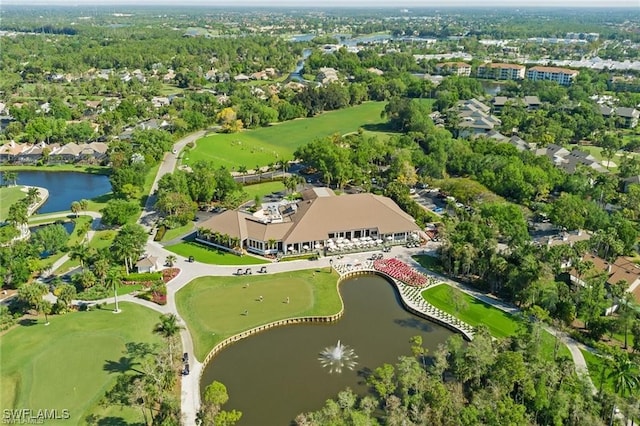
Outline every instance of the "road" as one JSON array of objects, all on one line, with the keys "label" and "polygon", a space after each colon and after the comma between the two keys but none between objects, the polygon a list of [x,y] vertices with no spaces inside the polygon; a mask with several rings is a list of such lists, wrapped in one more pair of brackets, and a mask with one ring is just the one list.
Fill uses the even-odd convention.
[{"label": "road", "polygon": [[180,153],[188,143],[193,142],[205,135],[206,131],[199,131],[186,136],[178,141],[174,144],[172,152],[165,154],[162,160],[144,207],[139,219],[139,223],[148,231],[153,227],[158,217],[156,212],[153,207],[156,201],[156,192],[158,188],[158,183],[162,176],[168,173],[172,173],[175,169],[178,163],[178,157]]}]

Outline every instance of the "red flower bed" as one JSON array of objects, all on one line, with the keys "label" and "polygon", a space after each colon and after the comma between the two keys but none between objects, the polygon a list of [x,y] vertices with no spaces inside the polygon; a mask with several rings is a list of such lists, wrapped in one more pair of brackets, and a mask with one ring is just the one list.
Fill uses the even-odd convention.
[{"label": "red flower bed", "polygon": [[151,301],[159,305],[165,305],[167,302],[167,298],[166,294],[164,294],[153,292],[151,297]]},{"label": "red flower bed", "polygon": [[426,276],[420,273],[403,262],[394,258],[389,259],[379,259],[374,261],[373,265],[376,270],[384,273],[408,285],[419,287],[427,286],[428,281]]},{"label": "red flower bed", "polygon": [[168,268],[163,270],[162,271],[162,278],[165,283],[167,283],[177,276],[179,274],[180,270],[179,268]]}]

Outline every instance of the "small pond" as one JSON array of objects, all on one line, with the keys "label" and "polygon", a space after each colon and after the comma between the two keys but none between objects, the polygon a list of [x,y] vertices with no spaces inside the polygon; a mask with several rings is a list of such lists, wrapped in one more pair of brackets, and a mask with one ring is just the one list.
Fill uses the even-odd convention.
[{"label": "small pond", "polygon": [[[202,390],[215,379],[226,384],[230,398],[224,408],[228,410],[235,409],[242,411],[243,415],[239,425],[289,425],[298,413],[319,410],[327,399],[335,397],[338,392],[348,387],[360,394],[368,392],[362,375],[385,363],[394,364],[400,355],[411,355],[410,338],[416,335],[422,335],[424,345],[431,352],[448,339],[454,333],[442,327],[411,314],[403,308],[394,287],[383,278],[372,275],[349,279],[341,284],[340,290],[345,303],[345,313],[341,320],[333,324],[300,325],[275,328],[243,340],[224,350],[206,366],[201,383]],[[328,347],[335,346],[338,340],[352,349],[358,357],[355,369],[331,374],[319,361],[320,352]]]},{"label": "small pond", "polygon": [[111,192],[111,185],[107,176],[102,175],[74,172],[25,171],[19,171],[17,174],[17,183],[20,185],[36,186],[46,188],[49,192],[49,198],[37,213],[48,213],[66,210],[69,210],[72,202],[84,199],[91,199],[107,193]]}]

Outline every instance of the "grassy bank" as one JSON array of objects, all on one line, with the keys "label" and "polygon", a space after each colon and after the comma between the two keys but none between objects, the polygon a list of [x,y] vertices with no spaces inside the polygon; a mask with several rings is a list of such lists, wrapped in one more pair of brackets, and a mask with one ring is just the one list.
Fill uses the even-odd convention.
[{"label": "grassy bank", "polygon": [[32,171],[55,172],[79,172],[93,174],[108,175],[112,172],[110,167],[90,165],[64,164],[56,164],[54,165],[44,165],[40,166],[32,165],[4,165],[0,166],[0,172],[9,171]]},{"label": "grassy bank", "polygon": [[193,337],[197,359],[202,360],[217,343],[234,334],[267,323],[281,319],[301,316],[330,315],[339,312],[341,303],[336,287],[338,274],[324,270],[309,270],[267,275],[237,276],[229,277],[201,277],[191,282],[176,294],[176,301],[179,312],[186,322]]},{"label": "grassy bank", "polygon": [[25,186],[17,185],[18,186],[0,187],[0,222],[4,221],[6,218],[10,207],[18,201],[19,201],[27,197],[27,193],[23,190]]},{"label": "grassy bank", "polygon": [[[479,300],[448,285],[443,284],[425,290],[422,294],[423,298],[437,308],[452,315],[473,326],[485,325],[493,336],[499,338],[514,336],[521,326],[521,320],[499,309],[493,307]],[[552,357],[556,343],[556,338],[544,330],[542,338],[543,353]],[[557,355],[570,357],[570,353],[566,345],[560,345]]]}]

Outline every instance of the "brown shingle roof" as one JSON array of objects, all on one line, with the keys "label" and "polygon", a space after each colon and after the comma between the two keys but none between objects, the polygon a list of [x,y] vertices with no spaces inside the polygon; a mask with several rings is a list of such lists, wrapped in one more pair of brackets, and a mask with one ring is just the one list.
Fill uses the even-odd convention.
[{"label": "brown shingle roof", "polygon": [[201,228],[212,229],[218,232],[229,235],[231,237],[239,238],[243,239],[247,238],[247,227],[245,218],[250,218],[251,216],[235,210],[228,210],[218,215],[212,217],[201,224]]},{"label": "brown shingle roof", "polygon": [[288,243],[322,240],[327,239],[329,233],[340,231],[376,228],[383,234],[413,230],[419,230],[412,217],[401,210],[391,199],[368,193],[328,197],[320,197],[312,201],[304,201],[299,203],[297,212],[291,218],[296,224],[284,240]]}]

